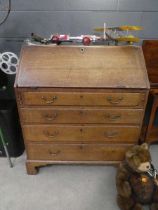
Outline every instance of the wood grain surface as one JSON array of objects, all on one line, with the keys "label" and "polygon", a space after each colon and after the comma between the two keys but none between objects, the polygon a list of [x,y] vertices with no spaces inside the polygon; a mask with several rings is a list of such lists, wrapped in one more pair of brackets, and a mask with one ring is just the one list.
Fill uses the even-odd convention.
[{"label": "wood grain surface", "polygon": [[23,92],[22,95],[23,99],[23,103],[26,105],[30,105],[49,106],[59,105],[80,106],[87,106],[85,105],[94,106],[126,106],[143,107],[145,98],[144,93],[134,93],[128,92],[124,93],[122,92],[118,92],[114,90],[113,91],[112,93],[106,93],[106,90],[104,93],[94,92],[72,92],[74,91],[68,92],[55,92],[54,93],[53,88],[51,92],[42,92],[38,91],[30,92]]},{"label": "wood grain surface", "polygon": [[19,69],[16,78],[15,87],[19,113],[26,148],[27,158],[26,165],[28,174],[37,174],[37,167],[55,163],[90,163],[101,164],[99,163],[113,164],[123,160],[126,151],[129,146],[139,143],[142,123],[148,96],[149,83],[143,57],[142,51],[140,47],[126,46],[88,46],[54,46],[52,47],[28,46],[23,48],[21,55]]},{"label": "wood grain surface", "polygon": [[53,46],[49,47],[31,46],[25,46],[21,53],[21,59],[19,67],[22,70],[18,73],[17,86],[20,87],[80,87],[82,88],[91,87],[101,88],[99,87],[110,88],[146,88],[150,86],[147,79],[147,74],[144,62],[142,51],[140,47],[128,46]]},{"label": "wood grain surface", "polygon": [[23,126],[23,131],[26,141],[47,142],[79,142],[85,143],[86,142],[92,143],[93,142],[103,142],[122,143],[120,142],[129,143],[136,143],[138,138],[139,138],[140,130],[139,126],[117,126],[95,125],[26,125],[28,126]]},{"label": "wood grain surface", "polygon": [[55,107],[47,108],[41,108],[37,107],[39,108],[23,108],[20,110],[22,121],[25,124],[30,124],[34,123],[43,124],[58,124],[77,123],[75,124],[82,123],[91,123],[105,124],[103,123],[110,124],[118,124],[116,123],[123,124],[123,123],[130,124],[138,124],[142,121],[143,113],[143,109],[129,109],[113,108],[106,109],[108,108],[84,107],[75,108],[65,107],[59,107],[53,108]]},{"label": "wood grain surface", "polygon": [[65,144],[29,144],[28,147],[28,156],[30,160],[44,160],[73,161],[96,161],[94,160],[101,161],[120,161],[124,159],[125,152],[127,148],[126,146],[122,145],[112,146],[114,145],[101,145],[95,144],[91,145],[87,144],[81,145],[83,144],[73,144],[69,145]]},{"label": "wood grain surface", "polygon": [[143,46],[143,51],[145,59],[147,70],[151,87],[157,86],[158,88],[158,40],[144,40],[143,43],[142,48]]}]

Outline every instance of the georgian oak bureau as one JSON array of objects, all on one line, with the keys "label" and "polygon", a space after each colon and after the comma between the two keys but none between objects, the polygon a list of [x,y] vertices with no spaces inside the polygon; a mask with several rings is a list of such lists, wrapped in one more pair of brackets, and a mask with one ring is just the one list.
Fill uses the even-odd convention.
[{"label": "georgian oak bureau", "polygon": [[26,147],[27,157],[26,165],[28,174],[36,174],[37,167],[50,164],[65,163],[79,163],[110,164],[119,162],[124,158],[124,154],[127,148],[133,144],[138,144],[144,113],[148,95],[149,84],[142,51],[141,47],[127,46],[24,46],[21,52],[20,62],[15,84],[16,94],[22,129]]}]

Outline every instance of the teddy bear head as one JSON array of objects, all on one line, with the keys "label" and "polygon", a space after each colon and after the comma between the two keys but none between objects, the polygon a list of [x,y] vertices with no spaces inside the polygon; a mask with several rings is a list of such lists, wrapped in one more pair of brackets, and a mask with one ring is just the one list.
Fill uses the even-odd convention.
[{"label": "teddy bear head", "polygon": [[135,171],[139,173],[148,171],[151,167],[151,158],[148,145],[147,143],[143,143],[142,145],[136,145],[132,147],[126,152],[126,157],[125,155],[126,162],[130,168],[134,171]]}]

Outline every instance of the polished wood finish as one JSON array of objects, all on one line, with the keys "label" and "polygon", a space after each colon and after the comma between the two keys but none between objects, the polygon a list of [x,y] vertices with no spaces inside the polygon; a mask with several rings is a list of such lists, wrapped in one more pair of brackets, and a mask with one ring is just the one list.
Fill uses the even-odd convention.
[{"label": "polished wood finish", "polygon": [[95,108],[89,107],[78,108],[58,107],[55,108],[53,107],[49,108],[22,108],[20,112],[22,120],[24,124],[30,124],[34,123],[43,124],[50,124],[54,123],[56,124],[60,123],[63,124],[68,123],[72,124],[85,123],[94,124],[92,123],[105,124],[118,124],[116,123],[123,124],[139,124],[140,120],[143,116],[143,109],[131,109],[112,108],[114,109],[108,108],[110,109],[99,107]]},{"label": "polished wood finish", "polygon": [[[28,156],[30,159],[37,160],[47,160],[74,161],[110,161],[111,159],[114,161],[118,161],[123,159],[127,147],[119,146],[108,145],[102,144],[104,145],[98,144],[91,144],[93,145],[85,144],[29,144],[28,147]],[[40,152],[40,157],[39,155]]]},{"label": "polished wood finish", "polygon": [[154,123],[158,107],[158,94],[156,88],[154,92],[153,88],[150,93],[152,95],[153,99],[151,111],[149,121],[149,123],[146,129],[144,129],[145,131],[145,141],[149,143],[153,143],[157,141],[158,141],[158,126],[154,125]]},{"label": "polished wood finish", "polygon": [[48,106],[52,105],[53,106],[60,105],[81,106],[126,106],[143,107],[144,105],[144,94],[142,93],[119,93],[115,92],[111,93],[105,93],[91,92],[77,93],[70,91],[72,92],[24,92],[22,93],[23,101],[24,105],[35,105]]},{"label": "polished wood finish", "polygon": [[22,54],[19,68],[23,70],[18,72],[17,82],[20,87],[64,87],[77,88],[75,87],[84,88],[146,88],[148,85],[147,75],[143,73],[145,72],[145,67],[142,50],[138,47],[134,46],[107,46],[109,47],[101,46],[48,46],[46,47],[36,46],[23,47],[21,54]]},{"label": "polished wood finish", "polygon": [[158,87],[158,40],[144,40],[142,46],[145,59],[147,70],[148,74],[151,87],[151,88],[153,87],[154,88]]},{"label": "polished wood finish", "polygon": [[16,95],[20,117],[21,124],[26,147],[27,157],[26,165],[28,174],[36,174],[38,166],[43,166],[49,164],[67,163],[98,164],[114,164],[124,159],[124,154],[128,147],[138,143],[146,104],[148,95],[149,84],[142,54],[141,48],[130,46],[118,47],[92,46],[88,47],[74,46],[55,46],[51,47],[27,46],[22,49],[19,70],[17,74],[15,86],[16,90]]},{"label": "polished wood finish", "polygon": [[145,133],[145,140],[150,143],[152,143],[158,141],[158,126],[155,126],[154,123],[158,107],[158,40],[146,40],[144,41],[143,42],[143,51],[145,59],[147,70],[151,87],[150,92],[150,96],[151,96],[153,100],[152,105],[150,116],[149,123],[146,129],[144,129]]},{"label": "polished wood finish", "polygon": [[139,133],[140,131],[139,126],[120,126],[90,125],[83,125],[85,126],[79,125],[59,125],[31,125],[27,126],[23,127],[24,136],[27,141],[54,142],[58,143],[61,142],[83,142],[81,143],[90,142],[88,143],[99,142],[105,143],[107,142],[116,143],[120,142],[126,143],[130,142],[132,143],[136,143],[138,138],[139,138]]},{"label": "polished wood finish", "polygon": [[37,166],[42,166],[42,163],[38,164],[37,163],[35,164],[32,162],[26,161],[26,165],[27,173],[30,175],[36,175],[38,171]]}]

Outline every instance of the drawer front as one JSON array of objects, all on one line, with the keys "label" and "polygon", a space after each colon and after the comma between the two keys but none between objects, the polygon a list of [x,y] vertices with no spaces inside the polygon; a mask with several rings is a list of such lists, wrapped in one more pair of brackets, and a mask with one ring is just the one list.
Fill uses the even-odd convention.
[{"label": "drawer front", "polygon": [[23,130],[25,139],[28,141],[42,141],[47,142],[45,141],[52,142],[86,142],[91,143],[96,142],[100,142],[123,143],[121,142],[130,143],[135,143],[138,141],[140,129],[136,126],[128,126],[124,127],[114,126],[81,126],[61,125],[57,126],[37,125],[29,125],[31,126],[26,125],[28,126],[23,126]]},{"label": "drawer front", "polygon": [[93,92],[95,93],[89,92],[81,92],[83,93],[75,92],[23,92],[22,97],[23,103],[26,105],[43,105],[47,106],[58,105],[71,105],[76,106],[74,105],[81,106],[89,105],[92,106],[129,106],[140,107],[144,106],[145,94],[143,93],[120,93],[116,92],[112,93],[107,93]]},{"label": "drawer front", "polygon": [[26,108],[22,109],[21,110],[21,116],[23,123],[45,123],[49,124],[62,123],[113,123],[128,123],[139,124],[142,120],[143,114],[143,110],[121,109],[105,109],[99,108],[101,109],[93,108],[95,109],[89,108],[84,109],[78,108],[36,108],[24,109]]},{"label": "drawer front", "polygon": [[64,144],[29,144],[27,145],[28,149],[28,158],[34,160],[54,160],[61,161],[120,161],[124,159],[125,152],[128,147],[126,146],[119,145],[115,146],[111,145],[100,145],[92,144],[94,145],[83,144],[85,145],[77,144],[72,144],[68,145]]}]

